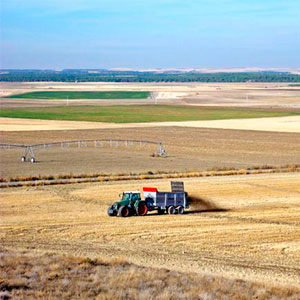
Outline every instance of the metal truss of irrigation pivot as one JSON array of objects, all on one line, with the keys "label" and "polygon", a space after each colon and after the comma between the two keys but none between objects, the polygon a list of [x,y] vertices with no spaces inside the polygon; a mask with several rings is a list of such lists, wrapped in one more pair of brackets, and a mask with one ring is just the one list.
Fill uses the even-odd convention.
[{"label": "metal truss of irrigation pivot", "polygon": [[27,145],[23,144],[16,144],[0,143],[0,148],[8,149],[15,148],[22,148],[25,150],[24,154],[21,158],[21,161],[24,162],[29,159],[33,163],[36,161],[34,153],[34,150],[39,149],[47,149],[52,147],[56,147],[67,148],[74,146],[79,148],[90,147],[99,148],[108,145],[111,147],[117,147],[123,145],[127,147],[134,145],[137,145],[141,147],[151,144],[157,146],[157,156],[165,156],[166,152],[161,142],[140,140],[134,140],[112,139],[98,139],[96,140],[77,140],[67,141],[48,143]]}]

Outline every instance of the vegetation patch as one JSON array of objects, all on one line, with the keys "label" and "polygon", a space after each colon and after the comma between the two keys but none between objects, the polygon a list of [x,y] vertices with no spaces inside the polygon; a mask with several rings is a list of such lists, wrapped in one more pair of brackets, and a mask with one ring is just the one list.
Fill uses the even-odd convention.
[{"label": "vegetation patch", "polygon": [[178,106],[154,105],[137,105],[127,106],[68,106],[33,108],[1,109],[0,113],[0,117],[36,119],[55,120],[82,121],[98,122],[121,123],[161,122],[176,121],[218,120],[225,119],[262,118],[263,117],[276,117],[296,115],[300,115],[300,112],[287,112],[255,110],[235,109],[209,108]]},{"label": "vegetation patch", "polygon": [[242,280],[193,274],[186,274],[165,269],[159,269],[137,266],[119,258],[111,260],[82,258],[49,254],[40,255],[28,253],[20,253],[0,249],[1,258],[0,263],[0,299],[262,299],[298,299],[300,295],[300,290],[296,288],[285,288],[249,282]]},{"label": "vegetation patch", "polygon": [[150,92],[144,91],[101,91],[97,92],[93,91],[41,91],[37,92],[33,92],[14,95],[7,98],[37,99],[76,99],[145,99],[150,96]]},{"label": "vegetation patch", "polygon": [[148,171],[147,173],[113,174],[93,173],[95,174],[69,174],[37,176],[17,177],[11,177],[10,179],[0,178],[0,188],[18,187],[27,186],[41,186],[48,185],[71,184],[76,183],[99,182],[124,181],[135,180],[171,179],[220,176],[247,175],[262,174],[281,173],[300,172],[300,164],[293,165],[287,165],[278,167],[266,165],[262,166],[255,166],[251,168],[243,169],[237,169],[233,167],[213,168],[201,172],[197,171],[175,172],[158,171],[156,172]]}]

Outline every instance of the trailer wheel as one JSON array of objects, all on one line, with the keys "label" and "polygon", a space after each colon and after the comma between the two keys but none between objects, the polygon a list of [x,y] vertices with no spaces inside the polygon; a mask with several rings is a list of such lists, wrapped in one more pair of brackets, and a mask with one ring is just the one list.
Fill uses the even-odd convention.
[{"label": "trailer wheel", "polygon": [[21,157],[21,162],[25,162],[26,161],[26,157],[24,156]]},{"label": "trailer wheel", "polygon": [[174,206],[170,206],[168,209],[168,214],[175,214],[176,212],[176,210]]},{"label": "trailer wheel", "polygon": [[165,213],[165,209],[158,208],[158,214],[161,215]]},{"label": "trailer wheel", "polygon": [[148,210],[146,204],[144,202],[140,202],[136,208],[136,214],[139,216],[144,216],[146,215]]},{"label": "trailer wheel", "polygon": [[177,210],[178,214],[183,214],[184,212],[184,207],[183,206],[179,206],[178,208],[177,206]]},{"label": "trailer wheel", "polygon": [[128,217],[129,215],[129,211],[128,207],[124,206],[121,206],[118,211],[118,216],[121,217]]}]

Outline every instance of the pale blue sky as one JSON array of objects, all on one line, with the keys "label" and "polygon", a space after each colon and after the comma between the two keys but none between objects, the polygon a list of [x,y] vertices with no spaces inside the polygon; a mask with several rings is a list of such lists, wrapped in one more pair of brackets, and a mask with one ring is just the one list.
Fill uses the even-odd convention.
[{"label": "pale blue sky", "polygon": [[300,0],[144,0],[35,0],[0,0],[1,6],[1,68],[103,68],[126,67],[136,68],[167,67],[244,67],[248,66],[267,67],[300,67]]}]

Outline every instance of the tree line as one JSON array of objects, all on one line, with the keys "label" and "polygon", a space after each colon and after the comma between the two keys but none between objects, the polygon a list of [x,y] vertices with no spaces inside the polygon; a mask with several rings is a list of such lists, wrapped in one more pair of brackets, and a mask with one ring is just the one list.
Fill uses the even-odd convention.
[{"label": "tree line", "polygon": [[125,71],[118,71],[102,70],[98,71],[78,70],[64,70],[60,71],[42,70],[0,70],[0,81],[13,82],[44,81],[69,82],[96,82],[100,81],[109,82],[300,82],[300,75],[286,72],[251,72],[229,73],[208,73],[186,72],[167,72],[163,73],[149,72]]}]

